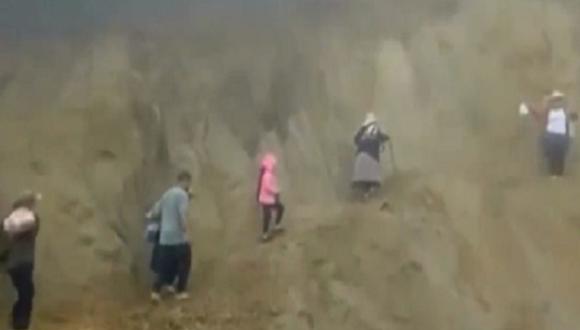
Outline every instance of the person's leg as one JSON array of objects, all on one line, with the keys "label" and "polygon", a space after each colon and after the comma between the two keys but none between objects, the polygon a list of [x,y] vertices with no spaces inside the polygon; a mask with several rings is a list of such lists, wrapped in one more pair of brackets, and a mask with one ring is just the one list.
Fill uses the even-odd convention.
[{"label": "person's leg", "polygon": [[159,294],[161,290],[164,285],[168,285],[173,283],[175,279],[176,267],[175,246],[167,246],[159,245],[158,268],[158,273],[155,281],[153,287],[153,292]]},{"label": "person's leg", "polygon": [[548,171],[550,176],[555,176],[557,171],[557,155],[553,135],[547,133],[544,139],[544,152],[547,162]]},{"label": "person's leg", "polygon": [[[165,254],[165,250],[163,246],[158,246],[157,254],[155,279],[153,285],[152,291],[155,296],[155,294],[159,295],[164,284],[164,280],[166,276],[166,263],[167,265]],[[156,295],[155,298],[159,298]]]},{"label": "person's leg", "polygon": [[362,189],[361,184],[359,181],[355,181],[357,182],[352,182],[352,197],[356,200],[358,200],[360,197],[362,193]]},{"label": "person's leg", "polygon": [[277,229],[280,229],[281,227],[281,222],[283,218],[285,210],[285,206],[280,202],[277,202],[279,203],[275,205],[276,209],[276,217],[275,224]]},{"label": "person's leg", "polygon": [[561,145],[555,145],[554,148],[552,158],[553,156],[552,164],[552,168],[551,175],[556,176],[562,176],[563,174],[564,160],[564,154],[563,149]]},{"label": "person's leg", "polygon": [[262,205],[263,220],[262,233],[262,237],[266,237],[267,236],[269,232],[270,222],[272,214],[272,206],[270,205]]},{"label": "person's leg", "polygon": [[370,188],[369,190],[371,195],[372,195],[378,191],[380,187],[380,182],[371,182],[370,184]]},{"label": "person's leg", "polygon": [[178,274],[181,258],[180,260],[181,245],[174,245],[176,246],[171,246],[170,261],[168,265],[168,271],[165,279],[164,280],[164,286],[174,286],[178,278]]},{"label": "person's leg", "polygon": [[373,182],[365,181],[364,184],[363,193],[363,197],[365,200],[370,198],[372,193]]},{"label": "person's leg", "polygon": [[176,287],[178,293],[184,293],[187,289],[191,268],[192,258],[191,245],[188,243],[179,246],[179,264],[177,276],[177,289]]},{"label": "person's leg", "polygon": [[22,265],[9,272],[12,282],[17,292],[18,298],[13,307],[12,312],[12,327],[16,330],[25,330],[29,328],[35,290],[33,280],[33,265]]},{"label": "person's leg", "polygon": [[568,137],[564,136],[559,137],[555,152],[555,176],[563,176],[565,171],[565,167],[566,159],[568,151]]},{"label": "person's leg", "polygon": [[160,245],[158,244],[154,244],[152,250],[151,254],[150,267],[151,271],[156,275],[160,273]]}]

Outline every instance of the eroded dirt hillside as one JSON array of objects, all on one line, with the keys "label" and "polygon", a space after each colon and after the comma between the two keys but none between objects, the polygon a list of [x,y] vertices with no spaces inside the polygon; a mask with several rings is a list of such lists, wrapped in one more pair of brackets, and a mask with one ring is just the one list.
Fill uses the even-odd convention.
[{"label": "eroded dirt hillside", "polygon": [[[38,328],[43,329],[384,329],[467,329],[530,330],[575,329],[580,309],[578,248],[577,167],[573,151],[570,179],[555,183],[539,176],[535,127],[515,113],[520,100],[537,101],[553,87],[566,91],[574,107],[578,99],[579,47],[578,5],[571,1],[405,1],[309,2],[296,0],[282,3],[195,3],[187,8],[168,3],[165,15],[144,5],[130,15],[113,15],[78,33],[47,32],[5,33],[0,40],[0,201],[4,207],[19,190],[30,187],[43,191],[43,226],[38,249]],[[147,269],[148,248],[142,241],[143,212],[182,167],[194,172],[196,196],[192,206],[195,265],[192,302],[152,308],[144,301],[149,281]],[[388,182],[386,196],[366,206],[348,200],[348,183],[353,155],[352,136],[366,111],[375,111],[395,140],[398,171]],[[284,195],[289,207],[287,234],[266,247],[256,244],[258,216],[253,197],[257,154],[269,148],[281,154]],[[12,292],[3,280],[0,307],[8,306]],[[379,210],[385,198],[390,207]],[[384,172],[395,174],[388,164]]]}]

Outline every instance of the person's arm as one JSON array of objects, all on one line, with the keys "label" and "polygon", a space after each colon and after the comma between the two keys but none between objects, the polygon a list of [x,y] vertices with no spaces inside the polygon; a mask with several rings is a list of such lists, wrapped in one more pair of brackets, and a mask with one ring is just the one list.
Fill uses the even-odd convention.
[{"label": "person's arm", "polygon": [[357,132],[354,138],[354,142],[357,147],[358,147],[361,141],[361,140],[366,128],[366,125],[365,127],[361,127]]},{"label": "person's arm", "polygon": [[274,195],[275,203],[278,204],[280,203],[280,189],[278,183],[278,181],[276,175],[272,175],[269,188],[270,193]]},{"label": "person's arm", "polygon": [[155,203],[153,207],[146,213],[146,216],[147,220],[151,220],[160,218],[161,214],[161,200],[159,200],[159,201]]},{"label": "person's arm", "polygon": [[10,251],[10,243],[8,235],[4,232],[3,228],[4,224],[3,221],[0,221],[0,266],[5,263],[8,259]]},{"label": "person's arm", "polygon": [[534,119],[541,127],[545,127],[547,122],[547,117],[548,113],[547,106],[547,102],[545,99],[541,106],[528,105],[528,108],[531,115]]},{"label": "person's arm", "polygon": [[40,218],[37,213],[34,214],[35,218],[35,225],[33,229],[33,234],[35,238],[38,234],[40,230],[41,221]]},{"label": "person's arm", "polygon": [[260,170],[258,180],[256,195],[256,200],[259,201],[260,192],[262,187],[263,181],[263,177],[265,172],[264,168],[260,168]]},{"label": "person's arm", "polygon": [[190,201],[195,198],[196,198],[196,192],[195,194],[191,188],[190,187],[187,191],[188,198]]},{"label": "person's arm", "polygon": [[277,177],[274,173],[270,174],[268,178],[266,188],[270,194],[279,194],[280,192]]},{"label": "person's arm", "polygon": [[187,194],[179,194],[177,198],[178,211],[181,225],[183,231],[187,233],[187,220],[188,215],[189,199]]},{"label": "person's arm", "polygon": [[379,139],[381,142],[382,143],[386,142],[390,140],[390,136],[388,134],[384,133],[381,131],[379,131]]}]

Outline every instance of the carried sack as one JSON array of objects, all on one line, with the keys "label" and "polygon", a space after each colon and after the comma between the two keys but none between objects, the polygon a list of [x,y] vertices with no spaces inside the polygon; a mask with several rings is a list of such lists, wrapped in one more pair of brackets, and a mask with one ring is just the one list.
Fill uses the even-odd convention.
[{"label": "carried sack", "polygon": [[34,213],[30,209],[24,208],[18,208],[11,213],[3,222],[3,230],[10,236],[17,235],[33,229],[36,225],[36,218]]},{"label": "carried sack", "polygon": [[154,244],[158,243],[159,242],[160,234],[160,222],[156,221],[151,221],[146,227],[145,234],[145,238],[147,242]]}]

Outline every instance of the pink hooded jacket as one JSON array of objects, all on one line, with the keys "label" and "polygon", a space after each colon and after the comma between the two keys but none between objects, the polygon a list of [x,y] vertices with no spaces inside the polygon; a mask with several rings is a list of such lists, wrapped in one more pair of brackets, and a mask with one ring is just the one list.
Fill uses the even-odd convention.
[{"label": "pink hooded jacket", "polygon": [[258,196],[258,200],[260,204],[267,205],[271,205],[276,203],[276,195],[279,194],[279,188],[276,173],[277,159],[275,155],[271,153],[267,153],[262,159],[261,166],[262,173],[261,177],[259,181]]}]

